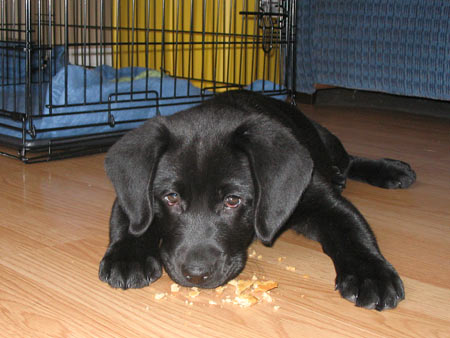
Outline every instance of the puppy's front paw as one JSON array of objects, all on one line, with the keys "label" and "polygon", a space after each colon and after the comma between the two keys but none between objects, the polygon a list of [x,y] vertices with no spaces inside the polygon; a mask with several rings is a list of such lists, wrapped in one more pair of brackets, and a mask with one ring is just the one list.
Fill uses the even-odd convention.
[{"label": "puppy's front paw", "polygon": [[105,255],[100,264],[99,273],[100,280],[107,282],[111,287],[124,289],[133,288],[141,288],[149,285],[161,277],[162,273],[162,266],[157,255],[149,255],[149,253],[126,251],[122,248],[111,247]]},{"label": "puppy's front paw", "polygon": [[336,280],[336,288],[344,298],[352,302],[357,306],[380,311],[382,310],[395,308],[400,301],[405,298],[403,283],[395,270],[386,262],[374,263],[367,261],[355,262],[350,266],[345,267],[342,272],[338,273]]}]

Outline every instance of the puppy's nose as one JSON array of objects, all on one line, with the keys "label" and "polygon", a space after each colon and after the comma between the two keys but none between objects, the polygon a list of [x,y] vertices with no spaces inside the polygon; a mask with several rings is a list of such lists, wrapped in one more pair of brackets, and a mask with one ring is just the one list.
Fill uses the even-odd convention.
[{"label": "puppy's nose", "polygon": [[200,285],[206,283],[211,276],[211,267],[206,265],[200,264],[191,265],[183,265],[182,268],[182,273],[184,277],[185,277],[187,281],[193,284]]}]

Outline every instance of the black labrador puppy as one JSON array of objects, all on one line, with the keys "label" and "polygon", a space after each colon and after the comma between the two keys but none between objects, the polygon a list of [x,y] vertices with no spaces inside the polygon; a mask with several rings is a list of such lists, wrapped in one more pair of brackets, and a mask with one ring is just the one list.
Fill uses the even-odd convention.
[{"label": "black labrador puppy", "polygon": [[99,269],[99,278],[117,288],[139,288],[149,285],[161,276],[163,266],[171,278],[179,284],[190,287],[215,288],[236,277],[245,267],[248,246],[257,238],[269,246],[283,230],[290,228],[321,243],[324,252],[332,258],[337,273],[336,288],[343,297],[362,307],[381,310],[395,307],[404,297],[404,287],[396,271],[380,252],[375,237],[365,219],[351,203],[341,195],[347,177],[385,188],[406,188],[415,181],[415,173],[407,163],[389,159],[371,160],[348,155],[339,140],[323,127],[310,120],[290,104],[251,92],[233,91],[218,95],[202,104],[171,116],[154,118],[124,136],[108,152],[105,163],[107,173],[115,188],[117,196],[113,206],[110,222],[110,243]]}]

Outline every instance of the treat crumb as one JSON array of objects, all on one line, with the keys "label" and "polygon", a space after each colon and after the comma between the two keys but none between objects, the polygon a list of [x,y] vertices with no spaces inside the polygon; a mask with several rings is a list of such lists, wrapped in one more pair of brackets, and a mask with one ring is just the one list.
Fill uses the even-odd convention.
[{"label": "treat crumb", "polygon": [[189,297],[193,298],[197,297],[200,293],[200,292],[197,287],[193,287],[189,293]]},{"label": "treat crumb", "polygon": [[171,284],[171,292],[175,293],[180,291],[180,289],[179,285],[175,284],[177,283],[172,283],[174,284]]},{"label": "treat crumb", "polygon": [[244,291],[251,287],[254,283],[256,281],[252,280],[243,280],[235,281],[237,280],[233,280],[228,283],[236,287],[235,293],[238,295],[239,295]]},{"label": "treat crumb", "polygon": [[227,283],[233,286],[237,287],[237,285],[238,281],[234,279],[232,280],[231,280]]},{"label": "treat crumb", "polygon": [[254,284],[254,291],[260,291],[265,292],[273,289],[278,287],[278,283],[274,281],[270,280],[268,281],[256,281]]},{"label": "treat crumb", "polygon": [[215,290],[216,293],[221,294],[223,293],[226,287],[227,286],[220,286],[219,288],[218,286]]},{"label": "treat crumb", "polygon": [[266,292],[264,292],[262,296],[263,300],[269,303],[272,303],[273,300],[271,296]]},{"label": "treat crumb", "polygon": [[166,294],[164,293],[158,293],[154,295],[154,297],[156,300],[160,300],[166,296]]},{"label": "treat crumb", "polygon": [[258,301],[259,300],[255,297],[251,295],[242,295],[235,297],[233,303],[242,307],[249,307],[257,303]]}]

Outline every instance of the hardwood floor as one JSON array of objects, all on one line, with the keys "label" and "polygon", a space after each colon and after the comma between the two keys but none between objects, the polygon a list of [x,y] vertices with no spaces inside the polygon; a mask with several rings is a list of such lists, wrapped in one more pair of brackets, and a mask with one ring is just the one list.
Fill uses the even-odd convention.
[{"label": "hardwood floor", "polygon": [[[248,309],[229,303],[234,297],[234,287],[228,286],[222,294],[202,290],[196,298],[189,297],[190,289],[181,288],[180,292],[171,292],[171,282],[166,274],[158,281],[145,289],[122,291],[113,289],[98,280],[97,274],[98,264],[107,246],[109,213],[114,197],[114,191],[103,170],[103,155],[30,165],[6,158],[0,158],[0,325],[0,337],[86,337],[182,336],[187,337],[333,337],[450,337],[450,121],[383,111],[304,106],[304,111],[336,134],[351,153],[373,158],[382,157],[398,158],[411,163],[418,175],[418,181],[408,190],[389,191],[350,181],[345,194],[367,218],[377,236],[382,251],[403,277],[407,298],[394,310],[379,312],[357,308],[334,292],[335,272],[331,261],[322,251],[318,244],[289,232],[282,235],[272,249],[255,243],[249,251],[254,254],[240,278],[249,279],[253,277],[278,281],[279,287],[271,291],[272,304],[264,300]],[[162,294],[162,299],[154,299],[157,294]]]}]

